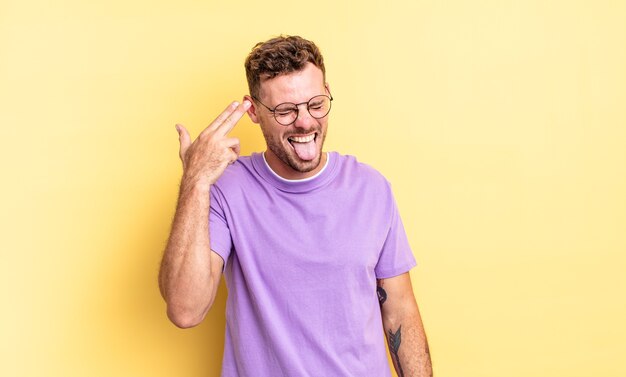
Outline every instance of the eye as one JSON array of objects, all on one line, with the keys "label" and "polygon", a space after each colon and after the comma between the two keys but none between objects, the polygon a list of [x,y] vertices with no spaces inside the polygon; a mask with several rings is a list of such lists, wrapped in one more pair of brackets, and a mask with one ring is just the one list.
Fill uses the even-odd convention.
[{"label": "eye", "polygon": [[283,116],[288,116],[294,113],[295,110],[291,109],[279,109],[281,110],[276,110],[275,113],[278,116],[285,117]]}]

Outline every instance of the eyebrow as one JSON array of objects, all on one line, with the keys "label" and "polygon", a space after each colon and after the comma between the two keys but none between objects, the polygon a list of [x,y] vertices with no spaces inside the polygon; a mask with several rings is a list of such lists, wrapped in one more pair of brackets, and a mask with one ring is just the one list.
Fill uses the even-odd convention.
[{"label": "eyebrow", "polygon": [[291,104],[295,105],[306,104],[314,98],[320,96],[326,96],[326,94],[318,94],[311,97],[306,101],[300,102],[298,103],[290,101],[279,102],[275,107],[284,104]]}]

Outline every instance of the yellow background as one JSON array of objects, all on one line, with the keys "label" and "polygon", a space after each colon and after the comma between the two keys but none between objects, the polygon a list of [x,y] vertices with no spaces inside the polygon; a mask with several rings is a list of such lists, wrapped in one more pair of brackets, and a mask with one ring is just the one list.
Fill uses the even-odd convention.
[{"label": "yellow background", "polygon": [[[626,95],[626,4],[622,1],[316,1],[312,2],[198,1],[34,1],[0,0],[1,250],[0,376],[219,376],[222,352],[225,289],[204,324],[192,330],[179,330],[167,321],[155,279],[175,205],[180,169],[175,122],[184,123],[195,137],[229,102],[246,94],[243,60],[254,43],[282,33],[302,35],[317,42],[325,56],[334,101],[326,149],[354,155],[380,170],[392,182],[412,247],[420,265],[411,273],[430,342],[436,376],[451,376],[626,376]],[[265,147],[259,129],[246,118],[233,130],[246,154]]]}]

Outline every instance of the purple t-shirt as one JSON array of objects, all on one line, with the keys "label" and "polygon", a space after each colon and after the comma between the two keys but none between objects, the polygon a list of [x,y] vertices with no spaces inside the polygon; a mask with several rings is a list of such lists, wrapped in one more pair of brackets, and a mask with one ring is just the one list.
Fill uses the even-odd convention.
[{"label": "purple t-shirt", "polygon": [[416,263],[407,240],[389,184],[380,173],[352,157],[330,152],[325,169],[313,178],[299,181],[286,181],[273,173],[260,153],[240,158],[228,168],[211,190],[210,231],[211,248],[226,261],[224,272],[228,290],[226,313],[226,333],[222,377],[250,377],[390,376],[375,279],[392,277],[409,271]]}]

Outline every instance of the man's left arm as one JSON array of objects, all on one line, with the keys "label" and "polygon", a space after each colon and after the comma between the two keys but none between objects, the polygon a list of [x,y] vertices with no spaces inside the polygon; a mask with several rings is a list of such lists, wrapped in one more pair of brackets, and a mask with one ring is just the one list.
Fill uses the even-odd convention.
[{"label": "man's left arm", "polygon": [[377,280],[377,289],[385,334],[396,372],[399,377],[429,377],[433,374],[428,344],[418,307],[414,296],[409,272],[390,278]]}]

